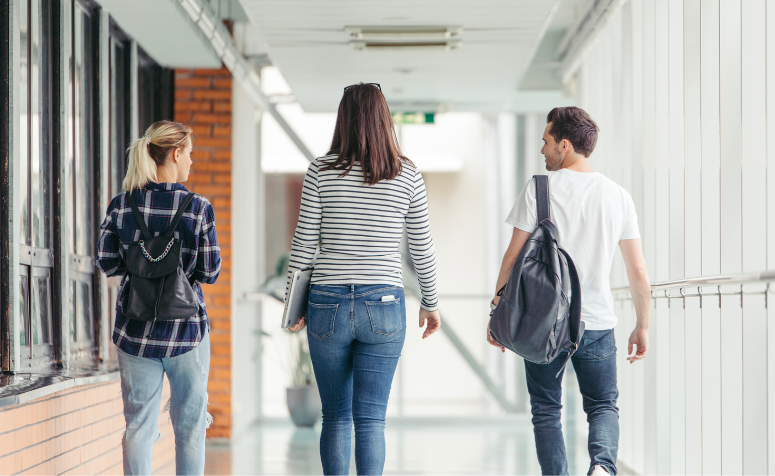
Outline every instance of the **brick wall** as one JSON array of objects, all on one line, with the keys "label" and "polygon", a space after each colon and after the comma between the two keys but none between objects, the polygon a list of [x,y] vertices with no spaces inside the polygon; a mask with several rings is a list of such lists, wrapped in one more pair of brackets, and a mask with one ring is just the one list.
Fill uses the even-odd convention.
[{"label": "brick wall", "polygon": [[[71,388],[21,405],[0,409],[0,474],[123,474],[121,443],[125,429],[120,384],[117,379],[109,382]],[[168,414],[160,411],[159,426],[162,438],[153,445],[153,471],[157,474],[169,474],[175,472],[174,438]],[[161,407],[169,399],[169,385],[165,378]]]},{"label": "brick wall", "polygon": [[193,166],[186,186],[193,191],[208,198],[214,207],[219,244],[221,249],[222,263],[220,277],[215,285],[204,285],[203,289],[211,326],[211,363],[208,388],[209,400],[209,411],[215,418],[208,431],[208,437],[229,438],[231,434],[231,121],[232,78],[227,68],[216,69],[180,69],[175,72],[175,120],[192,128],[194,132]]}]

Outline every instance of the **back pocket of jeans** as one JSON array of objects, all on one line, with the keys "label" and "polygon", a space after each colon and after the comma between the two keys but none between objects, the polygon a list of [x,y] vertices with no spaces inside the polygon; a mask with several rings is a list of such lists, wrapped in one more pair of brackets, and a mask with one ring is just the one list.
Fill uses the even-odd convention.
[{"label": "back pocket of jeans", "polygon": [[372,331],[377,334],[390,335],[395,334],[403,329],[403,317],[401,311],[400,298],[392,301],[380,302],[382,301],[371,302],[367,301],[365,302],[371,323]]},{"label": "back pocket of jeans", "polygon": [[310,334],[319,339],[323,339],[334,334],[335,318],[339,304],[321,304],[309,303],[306,319]]}]

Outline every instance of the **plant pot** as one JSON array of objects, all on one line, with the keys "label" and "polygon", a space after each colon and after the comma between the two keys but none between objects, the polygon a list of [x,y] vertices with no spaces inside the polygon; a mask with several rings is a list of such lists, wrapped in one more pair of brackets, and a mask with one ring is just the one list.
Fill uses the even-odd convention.
[{"label": "plant pot", "polygon": [[316,385],[290,387],[286,389],[287,404],[291,418],[295,425],[299,427],[312,427],[320,417],[322,413],[322,407],[318,389]]}]

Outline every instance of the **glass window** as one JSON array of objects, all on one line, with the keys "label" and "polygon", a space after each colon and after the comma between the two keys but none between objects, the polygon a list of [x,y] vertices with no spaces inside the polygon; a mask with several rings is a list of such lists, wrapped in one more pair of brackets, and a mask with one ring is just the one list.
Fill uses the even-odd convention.
[{"label": "glass window", "polygon": [[21,198],[18,210],[21,225],[20,242],[20,292],[22,300],[20,304],[21,327],[19,337],[23,357],[28,358],[52,355],[53,336],[52,331],[50,278],[53,265],[52,242],[52,192],[53,152],[50,138],[53,131],[51,127],[54,102],[52,97],[53,83],[49,65],[51,61],[51,4],[40,0],[28,0],[20,3],[20,81],[18,85],[20,101],[20,179],[18,183]]},{"label": "glass window", "polygon": [[138,108],[139,130],[141,135],[153,123],[160,120],[172,120],[174,112],[174,70],[160,66],[138,46]]},{"label": "glass window", "polygon": [[110,42],[110,145],[111,157],[109,163],[108,183],[109,194],[111,198],[121,193],[122,182],[126,173],[127,161],[127,155],[126,150],[129,145],[130,107],[129,72],[130,68],[129,47],[129,41],[122,38],[122,34],[116,31],[117,27],[113,27]]},{"label": "glass window", "polygon": [[71,96],[68,101],[71,144],[67,165],[70,173],[67,190],[70,251],[69,268],[70,281],[68,291],[69,299],[71,348],[76,352],[95,346],[93,335],[95,313],[92,291],[95,278],[94,255],[98,220],[97,209],[102,208],[95,202],[97,181],[95,177],[96,165],[97,95],[96,89],[97,67],[97,10],[76,0],[73,4],[72,17],[72,49],[68,79]]}]

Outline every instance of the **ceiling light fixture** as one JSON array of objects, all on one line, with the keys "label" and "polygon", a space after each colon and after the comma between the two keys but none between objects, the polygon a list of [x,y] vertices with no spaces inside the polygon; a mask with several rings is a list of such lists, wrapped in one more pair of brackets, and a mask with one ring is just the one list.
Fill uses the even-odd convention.
[{"label": "ceiling light fixture", "polygon": [[436,25],[403,25],[389,26],[379,25],[377,26],[348,26],[343,30],[351,39],[349,43],[351,47],[357,50],[374,49],[387,49],[426,48],[450,50],[458,48],[463,41],[459,38],[463,30],[462,26]]}]

